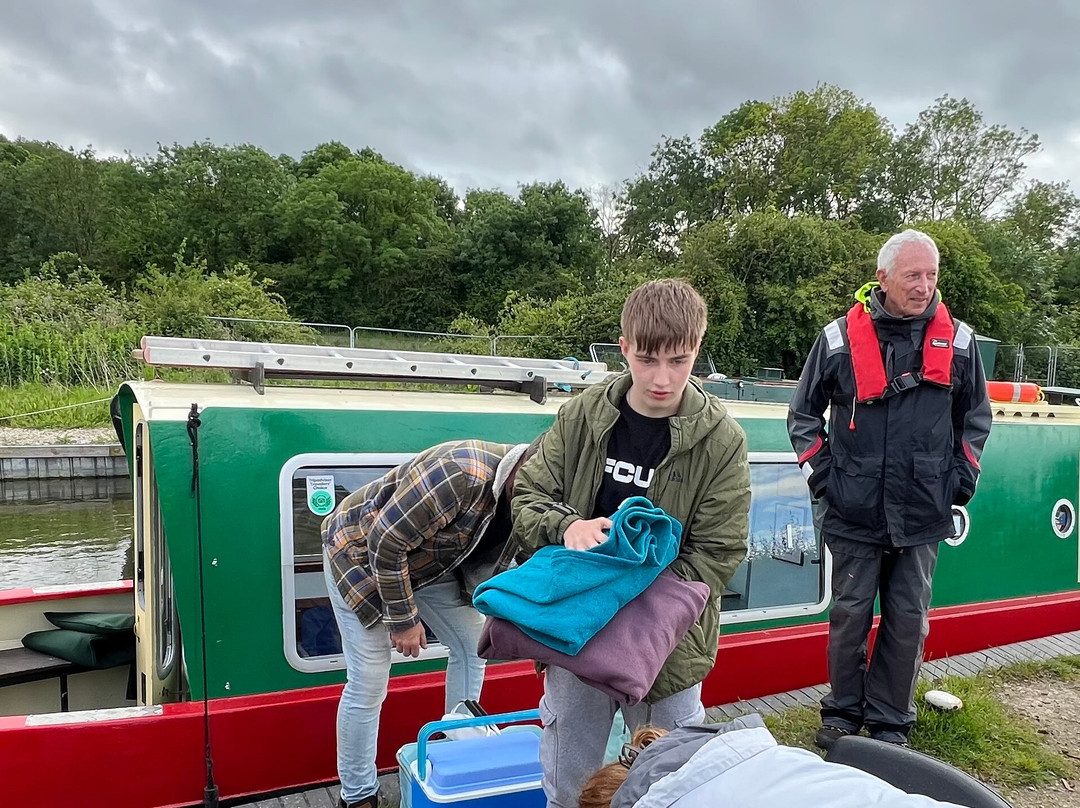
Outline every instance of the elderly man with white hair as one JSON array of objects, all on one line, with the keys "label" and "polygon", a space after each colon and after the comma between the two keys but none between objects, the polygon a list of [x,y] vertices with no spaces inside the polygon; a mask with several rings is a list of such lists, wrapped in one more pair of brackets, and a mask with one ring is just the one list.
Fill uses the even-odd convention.
[{"label": "elderly man with white hair", "polygon": [[[857,733],[863,726],[877,739],[903,745],[916,718],[914,694],[926,636],[932,579],[941,540],[954,535],[952,506],[966,504],[974,494],[980,470],[979,461],[992,421],[984,373],[971,327],[951,316],[937,289],[940,253],[932,237],[911,228],[888,239],[878,254],[877,280],[859,289],[854,307],[822,330],[807,359],[788,416],[789,434],[812,494],[824,506],[820,525],[833,559],[828,658],[831,690],[823,700],[817,744],[825,749],[843,735]],[[871,660],[866,657],[876,595],[880,594],[881,620]]]}]

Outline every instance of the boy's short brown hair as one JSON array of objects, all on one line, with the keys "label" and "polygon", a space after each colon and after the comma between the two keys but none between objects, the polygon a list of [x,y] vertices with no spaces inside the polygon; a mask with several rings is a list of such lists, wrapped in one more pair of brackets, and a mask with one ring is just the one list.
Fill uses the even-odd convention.
[{"label": "boy's short brown hair", "polygon": [[703,299],[689,283],[676,279],[665,278],[646,282],[638,287],[628,296],[621,313],[621,326],[623,335],[638,351],[653,354],[665,349],[674,350],[699,348],[707,326],[707,311]]}]

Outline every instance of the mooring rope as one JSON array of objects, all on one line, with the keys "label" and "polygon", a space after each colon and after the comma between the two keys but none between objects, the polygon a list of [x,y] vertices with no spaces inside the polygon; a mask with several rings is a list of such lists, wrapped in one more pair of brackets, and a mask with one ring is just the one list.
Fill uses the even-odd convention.
[{"label": "mooring rope", "polygon": [[58,411],[107,402],[111,400],[109,397],[102,399],[40,410],[27,413],[12,415],[0,416],[0,421],[26,417]]}]

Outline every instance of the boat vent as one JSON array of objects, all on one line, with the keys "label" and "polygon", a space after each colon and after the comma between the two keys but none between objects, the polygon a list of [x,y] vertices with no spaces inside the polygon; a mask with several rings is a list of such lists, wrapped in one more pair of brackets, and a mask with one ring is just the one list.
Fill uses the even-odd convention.
[{"label": "boat vent", "polygon": [[612,375],[603,363],[529,358],[424,352],[159,337],[146,336],[135,356],[150,366],[163,367],[220,369],[232,372],[235,378],[250,382],[261,394],[267,378],[362,381],[400,381],[445,384],[475,384],[527,393],[535,402],[544,403],[549,387],[580,388],[608,379]]}]

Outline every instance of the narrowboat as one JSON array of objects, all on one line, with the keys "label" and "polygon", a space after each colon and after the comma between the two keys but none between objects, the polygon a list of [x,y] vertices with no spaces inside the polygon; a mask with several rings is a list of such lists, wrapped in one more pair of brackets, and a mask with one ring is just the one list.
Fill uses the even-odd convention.
[{"label": "narrowboat", "polygon": [[[128,460],[134,500],[134,580],[0,592],[0,790],[7,805],[44,804],[138,808],[200,804],[210,782],[223,800],[303,788],[335,779],[335,713],[345,669],[321,571],[319,523],[344,496],[414,454],[441,441],[473,437],[505,442],[528,442],[550,425],[560,406],[584,387],[610,375],[600,363],[147,338],[140,353],[149,366],[212,368],[232,372],[238,384],[132,381],[119,388],[113,410]],[[935,582],[927,656],[933,658],[1080,629],[1080,566],[1076,522],[1080,485],[1080,407],[997,402],[978,495],[955,513],[956,535],[943,546]],[[703,698],[709,706],[824,682],[831,561],[814,526],[814,510],[786,433],[784,402],[728,401],[749,439],[753,492],[748,556],[722,596],[722,632],[717,664],[704,684]],[[125,664],[91,669],[22,649],[23,636],[53,627],[46,616],[58,611],[132,614],[133,650]],[[393,769],[396,751],[442,711],[445,653],[436,641],[417,659],[396,658],[380,731],[379,764]],[[490,663],[481,702],[492,714],[535,707],[542,688],[531,663]]]}]

